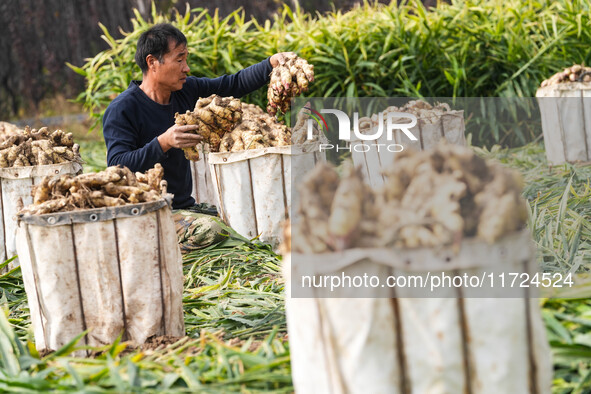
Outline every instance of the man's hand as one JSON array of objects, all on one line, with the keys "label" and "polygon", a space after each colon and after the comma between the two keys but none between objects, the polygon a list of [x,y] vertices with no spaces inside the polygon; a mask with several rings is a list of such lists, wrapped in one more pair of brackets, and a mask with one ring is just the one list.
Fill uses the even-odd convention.
[{"label": "man's hand", "polygon": [[203,137],[200,135],[187,132],[193,130],[198,130],[198,125],[177,125],[175,124],[157,138],[163,151],[166,152],[172,148],[185,148],[192,147],[203,141]]},{"label": "man's hand", "polygon": [[275,54],[269,59],[270,63],[273,68],[277,67],[279,65],[283,65],[287,60],[287,56],[292,56],[297,55],[293,52],[282,52],[280,53]]}]

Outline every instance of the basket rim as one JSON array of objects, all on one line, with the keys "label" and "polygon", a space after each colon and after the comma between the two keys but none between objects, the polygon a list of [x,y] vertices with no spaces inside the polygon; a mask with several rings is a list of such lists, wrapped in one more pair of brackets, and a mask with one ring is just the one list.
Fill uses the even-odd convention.
[{"label": "basket rim", "polygon": [[551,96],[539,96],[538,94],[542,92],[553,91],[562,91],[587,90],[591,90],[591,82],[572,82],[563,82],[538,88],[536,92],[536,97],[553,97]]},{"label": "basket rim", "polygon": [[208,154],[208,160],[210,165],[217,164],[228,164],[251,159],[271,154],[294,155],[299,155],[319,152],[321,141],[315,141],[302,144],[281,146],[282,147],[268,147],[256,149],[252,149],[234,152],[217,152]]},{"label": "basket rim", "polygon": [[470,237],[462,240],[458,249],[451,246],[429,247],[408,249],[394,248],[361,248],[347,249],[340,252],[332,252],[317,254],[305,254],[289,251],[292,267],[301,266],[302,270],[316,274],[329,274],[336,271],[340,271],[361,262],[370,261],[380,265],[411,272],[438,271],[443,271],[481,268],[489,266],[495,266],[499,263],[494,260],[495,251],[505,256],[507,261],[518,262],[528,261],[535,258],[535,250],[530,230],[526,227],[505,235],[493,244],[476,237]]},{"label": "basket rim", "polygon": [[55,176],[63,174],[74,174],[82,170],[83,168],[81,164],[75,161],[62,163],[21,167],[10,167],[0,168],[0,178],[9,179],[22,179],[49,176]]},{"label": "basket rim", "polygon": [[64,225],[69,225],[75,223],[88,223],[112,220],[118,218],[129,218],[141,216],[158,210],[167,206],[171,207],[172,201],[172,196],[170,194],[159,200],[135,204],[129,204],[120,206],[95,208],[71,211],[42,214],[36,215],[17,213],[17,221],[19,226],[21,222],[27,224],[46,227]]}]

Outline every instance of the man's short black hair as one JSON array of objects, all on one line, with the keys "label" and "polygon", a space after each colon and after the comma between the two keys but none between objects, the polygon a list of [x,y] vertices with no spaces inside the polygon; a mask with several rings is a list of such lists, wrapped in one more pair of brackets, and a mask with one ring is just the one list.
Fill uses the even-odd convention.
[{"label": "man's short black hair", "polygon": [[161,23],[153,26],[141,35],[137,43],[137,48],[135,56],[135,60],[142,71],[144,73],[148,71],[148,66],[146,61],[146,57],[151,54],[161,62],[163,57],[169,50],[169,42],[173,41],[177,46],[181,44],[187,45],[187,40],[184,34],[177,28],[167,23]]}]

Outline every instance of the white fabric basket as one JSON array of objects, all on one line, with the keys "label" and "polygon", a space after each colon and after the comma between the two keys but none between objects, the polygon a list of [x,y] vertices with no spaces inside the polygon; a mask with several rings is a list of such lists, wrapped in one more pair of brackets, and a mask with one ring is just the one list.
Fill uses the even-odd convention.
[{"label": "white fabric basket", "polygon": [[577,82],[569,82],[546,86],[537,90],[536,95],[540,110],[546,155],[550,164],[557,165],[567,162],[591,162],[591,83]]},{"label": "white fabric basket", "polygon": [[[17,227],[16,216],[17,212],[23,207],[32,203],[33,199],[31,195],[33,185],[41,183],[42,179],[46,176],[58,176],[68,174],[76,174],[82,171],[82,166],[78,163],[72,162],[65,163],[25,167],[20,167],[0,168],[0,216],[2,228],[0,235],[2,238],[2,247],[0,247],[0,261],[4,261],[12,257],[16,254],[16,231]],[[9,269],[18,265],[18,260],[14,260],[10,265]]]},{"label": "white fabric basket", "polygon": [[183,279],[181,255],[177,240],[170,208],[165,200],[154,202],[70,212],[20,217],[17,233],[17,244],[37,349],[58,349],[83,331],[90,330],[83,340],[83,344],[98,346],[112,343],[123,332],[123,339],[141,344],[152,335],[184,336],[182,300]]},{"label": "white fabric basket", "polygon": [[213,182],[209,168],[208,159],[208,150],[201,148],[200,151],[200,159],[196,161],[189,161],[191,172],[193,188],[192,191],[192,197],[195,199],[196,203],[205,203],[216,206],[219,205]]},{"label": "white fabric basket", "polygon": [[281,234],[281,221],[290,218],[292,207],[297,207],[297,192],[292,186],[292,180],[300,179],[307,173],[313,169],[318,161],[325,160],[325,155],[319,151],[320,143],[305,143],[307,144],[248,150],[237,152],[209,153],[209,164],[219,202],[220,214],[224,221],[242,235],[251,238],[258,236],[262,240],[278,246]]},{"label": "white fabric basket", "polygon": [[[412,251],[392,250],[390,255],[359,249],[338,253],[320,254],[309,258],[288,254],[284,258],[283,270],[286,280],[286,309],[294,387],[297,393],[378,393],[415,394],[474,393],[480,394],[513,393],[550,393],[552,378],[551,354],[537,299],[525,296],[521,298],[503,298],[503,289],[499,289],[498,298],[470,298],[470,291],[460,292],[455,288],[443,289],[438,298],[410,298],[419,294],[410,290],[375,288],[375,298],[322,298],[318,297],[294,298],[291,279],[302,272],[323,274],[344,272],[349,275],[376,274],[386,268],[386,273],[455,272],[478,272],[494,269],[493,264],[502,265],[497,269],[522,270],[525,260],[535,266],[533,247],[527,247],[532,236],[527,232],[507,236],[494,245],[472,240],[465,240],[457,257],[448,260],[448,252],[429,249]],[[384,297],[385,290],[392,298]],[[299,267],[303,261],[308,267]]]}]

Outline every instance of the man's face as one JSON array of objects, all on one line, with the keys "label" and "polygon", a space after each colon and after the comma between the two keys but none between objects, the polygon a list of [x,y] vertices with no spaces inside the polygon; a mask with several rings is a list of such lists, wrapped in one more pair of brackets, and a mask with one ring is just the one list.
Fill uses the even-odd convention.
[{"label": "man's face", "polygon": [[157,61],[154,64],[154,73],[159,85],[172,91],[180,90],[186,81],[186,77],[190,70],[187,64],[187,59],[188,51],[185,44],[177,44],[173,41],[169,41],[169,52],[164,55],[161,62]]}]

